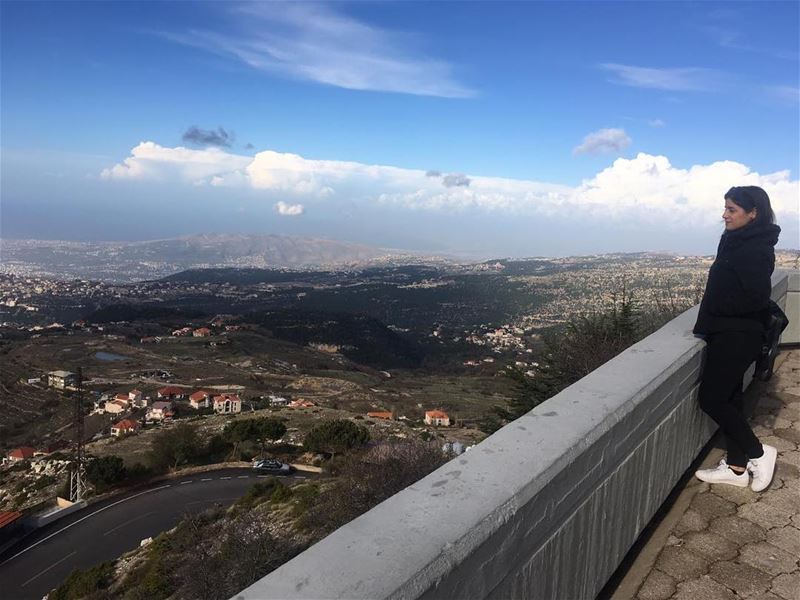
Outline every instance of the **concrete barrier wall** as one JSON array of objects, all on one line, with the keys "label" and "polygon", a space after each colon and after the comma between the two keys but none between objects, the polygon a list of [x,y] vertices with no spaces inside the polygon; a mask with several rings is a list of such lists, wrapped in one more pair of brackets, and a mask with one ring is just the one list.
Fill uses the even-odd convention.
[{"label": "concrete barrier wall", "polygon": [[59,497],[57,500],[57,505],[47,512],[35,515],[31,518],[31,522],[34,528],[39,528],[58,520],[83,508],[88,504],[85,500],[74,503],[70,502]]},{"label": "concrete barrier wall", "polygon": [[[695,307],[467,452],[340,529],[236,596],[249,599],[361,598],[366,599],[424,598],[433,600],[474,598],[589,599],[598,593],[676,483],[711,436],[716,426],[698,408],[695,401],[704,343],[690,333],[698,311]],[[773,299],[785,303],[788,289],[787,276],[775,275]]]},{"label": "concrete barrier wall", "polygon": [[800,273],[796,272],[791,272],[785,275],[786,291],[782,307],[790,320],[789,325],[781,337],[781,343],[786,344],[800,344]]}]

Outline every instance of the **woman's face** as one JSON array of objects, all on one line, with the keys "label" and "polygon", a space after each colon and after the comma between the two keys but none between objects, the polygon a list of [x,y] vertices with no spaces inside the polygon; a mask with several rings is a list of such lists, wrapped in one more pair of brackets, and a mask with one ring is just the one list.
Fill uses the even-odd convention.
[{"label": "woman's face", "polygon": [[726,231],[732,231],[743,227],[751,222],[755,219],[757,212],[755,208],[750,212],[747,212],[741,207],[726,197],[725,202],[725,209],[722,217],[725,223],[725,227]]}]

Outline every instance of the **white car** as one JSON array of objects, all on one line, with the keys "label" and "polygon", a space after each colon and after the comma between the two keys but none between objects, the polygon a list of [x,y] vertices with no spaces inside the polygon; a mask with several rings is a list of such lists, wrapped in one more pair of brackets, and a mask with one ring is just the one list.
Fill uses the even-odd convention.
[{"label": "white car", "polygon": [[262,472],[275,474],[278,475],[290,475],[295,469],[290,465],[282,462],[276,459],[257,459],[253,461],[252,468]]}]

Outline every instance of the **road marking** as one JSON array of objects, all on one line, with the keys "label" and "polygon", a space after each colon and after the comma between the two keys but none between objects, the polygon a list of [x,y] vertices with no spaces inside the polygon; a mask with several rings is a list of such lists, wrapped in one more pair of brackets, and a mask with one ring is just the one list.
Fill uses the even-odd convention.
[{"label": "road marking", "polygon": [[212,478],[205,478],[201,479],[201,481],[211,481],[214,479]]},{"label": "road marking", "polygon": [[192,483],[192,480],[186,480],[188,481],[184,481],[180,482],[180,486],[181,485]]},{"label": "road marking", "polygon": [[155,514],[155,511],[152,511],[145,514],[136,517],[115,527],[108,531],[103,534],[104,536],[109,534],[117,530],[122,527],[140,519],[144,518],[153,514]]},{"label": "road marking", "polygon": [[171,487],[171,484],[167,484],[162,486],[141,492],[129,497],[120,500],[106,506],[68,525],[56,532],[46,537],[25,549],[19,552],[0,564],[6,564],[15,558],[68,529],[77,524],[105,510],[123,502],[127,501],[142,495],[170,487]]},{"label": "road marking", "polygon": [[228,476],[229,477],[220,477],[221,480],[229,480],[232,478]]},{"label": "road marking", "polygon": [[54,563],[33,577],[24,582],[20,587],[25,587],[29,583],[36,579],[45,573],[58,565],[77,553],[74,551],[64,557],[60,560]]},{"label": "road marking", "polygon": [[255,477],[260,478],[266,478],[271,476],[269,475],[258,475]]},{"label": "road marking", "polygon": [[244,478],[248,478],[251,476],[247,475],[239,475],[241,476],[236,477],[240,479]]}]

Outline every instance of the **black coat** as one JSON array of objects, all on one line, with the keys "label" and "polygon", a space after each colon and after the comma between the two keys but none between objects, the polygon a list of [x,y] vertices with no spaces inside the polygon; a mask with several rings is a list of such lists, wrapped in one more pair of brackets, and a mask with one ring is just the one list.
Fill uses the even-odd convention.
[{"label": "black coat", "polygon": [[718,247],[716,258],[709,271],[706,287],[699,309],[699,314],[693,332],[704,335],[727,331],[763,331],[768,314],[767,310],[771,293],[771,276],[774,270],[775,258],[774,249],[781,229],[775,224],[761,225],[749,225],[723,234]]}]

